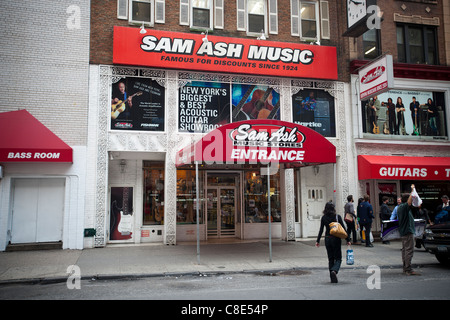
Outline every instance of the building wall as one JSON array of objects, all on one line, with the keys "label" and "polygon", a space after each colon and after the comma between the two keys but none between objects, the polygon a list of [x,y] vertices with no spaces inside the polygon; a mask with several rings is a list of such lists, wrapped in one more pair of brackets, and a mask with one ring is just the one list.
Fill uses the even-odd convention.
[{"label": "building wall", "polygon": [[12,181],[16,178],[44,178],[49,177],[66,178],[63,223],[63,248],[83,249],[85,176],[88,112],[88,89],[90,5],[88,0],[68,1],[15,1],[5,0],[0,2],[0,11],[2,15],[0,26],[2,33],[0,40],[0,65],[2,72],[2,84],[0,88],[0,112],[15,111],[19,109],[26,109],[35,117],[73,149],[73,164],[35,163],[2,163],[4,170],[4,177],[0,181],[0,250],[4,250],[8,242],[11,229],[12,201]]},{"label": "building wall", "polygon": [[55,1],[17,1],[5,0],[0,2],[0,9],[2,16],[0,23],[2,34],[0,41],[0,49],[2,76],[2,86],[0,86],[0,101],[1,111],[12,111],[20,109],[26,109],[64,141],[70,145],[86,145],[87,132],[88,68],[90,13],[89,1],[85,0],[77,1],[61,0],[55,6]]}]

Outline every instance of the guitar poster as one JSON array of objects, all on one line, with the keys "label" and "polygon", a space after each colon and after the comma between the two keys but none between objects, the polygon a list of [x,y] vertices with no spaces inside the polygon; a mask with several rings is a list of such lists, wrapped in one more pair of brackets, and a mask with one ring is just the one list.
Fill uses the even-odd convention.
[{"label": "guitar poster", "polygon": [[179,89],[178,128],[179,132],[202,133],[211,131],[222,125],[226,124],[230,122],[230,83],[224,83],[204,82],[198,81],[192,81]]},{"label": "guitar poster", "polygon": [[164,131],[164,112],[165,88],[152,79],[127,77],[121,79],[117,82],[112,84],[111,109],[111,130],[117,130],[142,131]]},{"label": "guitar poster", "polygon": [[330,94],[323,90],[308,89],[306,90],[301,90],[292,96],[293,122],[310,128],[319,133],[325,137],[336,137],[335,122],[335,109],[334,98]]},{"label": "guitar poster", "polygon": [[127,240],[132,239],[133,221],[133,187],[111,187],[110,212],[110,240]]},{"label": "guitar poster", "polygon": [[232,122],[247,120],[260,119],[262,120],[267,119],[280,120],[280,95],[273,88],[266,86],[262,86],[239,84],[233,84],[232,89]]}]

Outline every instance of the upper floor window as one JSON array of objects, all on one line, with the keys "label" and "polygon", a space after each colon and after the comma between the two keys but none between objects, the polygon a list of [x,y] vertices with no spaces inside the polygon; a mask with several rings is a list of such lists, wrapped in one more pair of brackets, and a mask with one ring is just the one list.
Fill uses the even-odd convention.
[{"label": "upper floor window", "polygon": [[278,15],[277,0],[237,0],[237,30],[242,31],[246,31],[249,36],[257,36],[271,34],[278,34]]},{"label": "upper floor window", "polygon": [[427,64],[434,65],[438,64],[436,28],[432,26],[398,24],[397,27],[397,40],[398,62],[418,64]]},{"label": "upper floor window", "polygon": [[224,0],[180,0],[180,25],[187,25],[194,29],[208,29],[212,30],[214,28],[219,29],[223,29],[224,23],[224,18],[223,14],[224,8]]},{"label": "upper floor window", "polygon": [[328,1],[317,1],[291,0],[291,34],[294,36],[300,36],[301,40],[308,41],[324,39],[330,39],[330,29],[329,6]]},{"label": "upper floor window", "polygon": [[379,30],[375,28],[374,28],[367,31],[363,34],[363,43],[364,55],[364,59],[372,60],[378,57],[381,53],[379,37]]},{"label": "upper floor window", "polygon": [[153,26],[155,22],[158,23],[165,23],[165,0],[117,0],[117,15],[118,19],[128,20],[130,24],[136,24],[140,25],[143,24],[149,26]]}]

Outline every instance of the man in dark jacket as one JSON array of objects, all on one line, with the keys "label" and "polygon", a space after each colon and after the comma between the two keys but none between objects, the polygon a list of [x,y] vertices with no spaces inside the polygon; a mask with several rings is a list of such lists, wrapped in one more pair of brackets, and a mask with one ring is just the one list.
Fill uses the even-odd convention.
[{"label": "man in dark jacket", "polygon": [[373,247],[370,240],[370,234],[372,222],[374,218],[372,205],[369,203],[369,199],[370,199],[368,195],[364,195],[364,200],[358,205],[357,212],[357,216],[359,220],[360,226],[361,228],[365,228],[365,239],[366,247]]},{"label": "man in dark jacket", "polygon": [[[382,204],[380,208],[380,222],[382,223],[383,220],[390,220],[390,215],[391,217],[392,212],[387,205],[389,199],[387,196],[383,196],[382,200]],[[390,244],[390,241],[382,241],[383,244]]]}]

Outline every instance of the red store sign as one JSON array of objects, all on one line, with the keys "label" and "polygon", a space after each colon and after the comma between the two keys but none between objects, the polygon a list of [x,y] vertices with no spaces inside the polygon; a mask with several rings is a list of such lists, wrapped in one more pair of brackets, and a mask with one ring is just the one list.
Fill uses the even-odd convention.
[{"label": "red store sign", "polygon": [[117,64],[192,70],[275,76],[337,80],[337,55],[335,47],[321,46],[259,40],[223,37],[207,35],[208,41],[203,41],[204,35],[199,34],[168,32],[170,31],[148,30],[146,34],[141,34],[137,28],[115,26],[114,31],[113,63]]},{"label": "red store sign", "polygon": [[250,120],[226,124],[208,133],[200,140],[179,151],[176,160],[176,166],[192,164],[196,161],[212,164],[254,163],[271,164],[285,163],[289,164],[306,165],[336,162],[336,147],[320,134],[309,128],[289,122],[274,120]]}]

